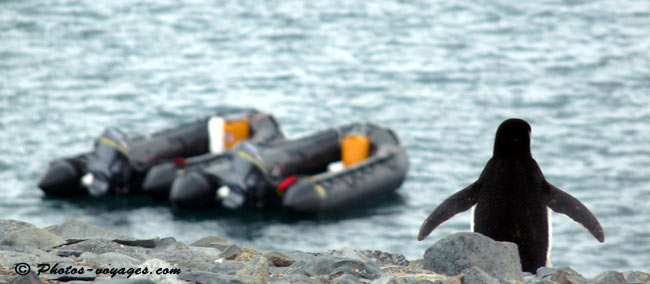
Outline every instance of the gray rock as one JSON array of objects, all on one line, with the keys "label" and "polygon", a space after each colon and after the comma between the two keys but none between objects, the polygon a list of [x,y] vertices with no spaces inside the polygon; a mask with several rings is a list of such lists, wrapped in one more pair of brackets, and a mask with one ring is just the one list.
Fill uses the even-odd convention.
[{"label": "gray rock", "polygon": [[331,250],[324,253],[323,254],[337,257],[350,259],[357,260],[363,262],[367,262],[371,259],[367,257],[358,251],[351,248],[342,248],[344,249],[336,250]]},{"label": "gray rock", "polygon": [[370,279],[375,279],[381,276],[382,272],[376,264],[372,262],[363,262],[359,260],[329,256],[322,256],[316,258],[314,262],[315,273],[319,275],[337,275],[345,273],[349,273],[361,278]]},{"label": "gray rock", "polygon": [[165,250],[172,249],[185,246],[182,242],[178,242],[175,238],[171,237],[167,237],[158,240],[155,245],[155,249],[158,250]]},{"label": "gray rock", "polygon": [[191,246],[204,247],[211,247],[219,249],[221,251],[223,251],[231,245],[230,243],[226,242],[223,238],[215,236],[209,236],[200,239],[189,245]]},{"label": "gray rock", "polygon": [[303,275],[309,277],[316,275],[314,260],[305,261],[301,260],[295,262],[285,270],[287,274]]},{"label": "gray rock", "polygon": [[29,223],[16,220],[6,219],[1,219],[0,222],[0,239],[1,239],[8,234],[14,231],[17,231],[22,229],[31,228],[35,228],[35,226],[34,225]]},{"label": "gray rock", "polygon": [[114,239],[113,241],[119,244],[130,246],[140,247],[147,248],[155,248],[157,244],[157,242],[161,239],[157,238],[152,238],[154,239]]},{"label": "gray rock", "polygon": [[220,254],[219,250],[212,248],[207,248],[190,247],[186,248],[176,249],[159,251],[155,250],[149,252],[150,257],[160,259],[176,265],[182,268],[194,271],[206,271],[213,267]]},{"label": "gray rock", "polygon": [[316,254],[312,253],[308,253],[300,251],[291,251],[287,252],[282,253],[296,261],[300,261],[311,262],[316,258]]},{"label": "gray rock", "polygon": [[385,275],[372,281],[371,284],[399,284],[399,281],[394,277],[390,275]]},{"label": "gray rock", "polygon": [[116,239],[126,240],[133,239],[131,237],[110,231],[105,229],[90,225],[74,219],[68,219],[63,224],[46,227],[45,229],[59,236],[64,239],[105,239],[109,240]]},{"label": "gray rock", "polygon": [[[0,251],[0,270],[5,269],[11,271],[15,268],[16,264],[21,263],[27,263],[31,265],[38,263],[50,263],[65,262],[65,259],[57,256],[45,253],[41,255],[37,255],[29,253],[18,252],[12,251]],[[32,268],[35,269],[35,267]]]},{"label": "gray rock", "polygon": [[409,262],[408,266],[411,267],[415,268],[424,269],[424,259],[415,259],[417,260],[409,261]]},{"label": "gray rock", "polygon": [[265,253],[262,255],[267,258],[274,266],[279,267],[287,267],[293,264],[295,261],[294,259],[286,255],[279,252],[273,251]]},{"label": "gray rock", "polygon": [[543,280],[548,280],[562,284],[582,284],[587,283],[587,279],[569,267],[564,266],[557,268],[539,268],[537,272],[537,277]]},{"label": "gray rock", "polygon": [[363,284],[364,282],[356,276],[352,274],[348,273],[343,273],[343,274],[332,279],[333,284],[334,283],[341,284]]},{"label": "gray rock", "polygon": [[110,279],[108,280],[104,280],[96,282],[96,284],[157,284],[157,283],[147,279]]},{"label": "gray rock", "polygon": [[99,239],[90,239],[79,242],[61,247],[61,249],[81,251],[84,252],[91,252],[97,254],[101,254],[113,252],[120,253],[143,261],[152,257],[148,255],[147,249],[122,245],[109,240]]},{"label": "gray rock", "polygon": [[21,276],[22,275],[17,276],[7,283],[10,284],[44,284],[44,283],[37,275],[34,271],[30,271],[27,275]]},{"label": "gray rock", "polygon": [[97,254],[90,252],[85,252],[79,256],[80,258],[86,260],[88,264],[98,267],[124,267],[128,268],[140,265],[143,261],[127,255],[115,252],[104,253],[102,254]]},{"label": "gray rock", "polygon": [[264,284],[268,283],[269,278],[268,267],[268,261],[264,256],[254,255],[252,259],[247,263],[245,267],[236,272],[236,279],[241,281],[245,283],[256,284]]},{"label": "gray rock", "polygon": [[244,268],[245,264],[241,262],[224,260],[219,261],[219,259],[216,264],[211,268],[210,267],[209,272],[215,273],[223,275],[228,275],[233,276],[237,273],[236,272]]},{"label": "gray rock", "polygon": [[82,251],[66,249],[56,249],[51,252],[58,256],[63,257],[78,257],[82,255],[83,253]]},{"label": "gray rock", "polygon": [[631,284],[650,284],[650,274],[644,272],[634,271],[629,271],[631,272],[626,272],[625,271],[624,276],[627,282]]},{"label": "gray rock", "polygon": [[184,272],[178,277],[183,280],[190,281],[193,283],[212,284],[238,283],[243,283],[239,281],[231,278],[233,277],[224,277],[223,275],[209,272]]},{"label": "gray rock", "polygon": [[89,267],[81,267],[78,265],[71,263],[55,263],[50,267],[45,277],[49,280],[53,280],[65,282],[70,281],[76,280],[85,281],[94,281],[96,277],[96,273],[89,269],[88,271]]},{"label": "gray rock", "polygon": [[381,251],[377,250],[361,250],[363,251],[358,251],[359,253],[375,262],[380,266],[396,265],[401,266],[405,266],[409,265],[409,261],[401,254],[395,254]]},{"label": "gray rock", "polygon": [[188,284],[184,281],[182,281],[177,277],[182,273],[182,269],[175,266],[169,263],[159,259],[154,258],[147,260],[140,265],[135,268],[138,269],[142,269],[147,268],[150,273],[159,269],[164,269],[169,272],[160,274],[156,273],[134,275],[130,279],[148,279],[156,283],[161,284]]},{"label": "gray rock", "polygon": [[461,280],[463,284],[500,284],[500,281],[492,277],[488,273],[477,267],[471,267],[462,271],[462,276]]},{"label": "gray rock", "polygon": [[452,283],[457,280],[458,283],[460,283],[460,276],[456,276],[451,278],[442,274],[437,274],[425,269],[412,266],[389,266],[381,268],[385,275],[394,277],[399,284],[406,283],[448,283],[446,282]]},{"label": "gray rock", "polygon": [[424,257],[424,268],[439,273],[451,276],[460,274],[465,269],[475,266],[490,274],[491,276],[501,280],[512,280],[523,281],[522,268],[518,254],[517,244],[505,242],[497,242],[487,237],[477,233],[467,233],[457,233],[442,239],[426,250]]},{"label": "gray rock", "polygon": [[591,279],[590,283],[597,284],[627,284],[627,282],[623,274],[619,272],[613,271],[608,271],[599,275],[592,280]]},{"label": "gray rock", "polygon": [[27,228],[19,230],[14,231],[4,236],[0,242],[1,245],[14,246],[31,246],[39,248],[50,248],[62,245],[66,242],[62,238],[43,229],[37,228],[33,228]]},{"label": "gray rock", "polygon": [[221,258],[228,260],[232,260],[236,258],[242,251],[241,247],[240,247],[237,245],[233,244],[226,248],[219,256]]},{"label": "gray rock", "polygon": [[283,279],[279,281],[275,282],[270,282],[272,283],[283,284],[287,283],[296,284],[317,284],[324,283],[318,279],[311,278],[304,275],[296,274],[292,274],[287,276]]}]

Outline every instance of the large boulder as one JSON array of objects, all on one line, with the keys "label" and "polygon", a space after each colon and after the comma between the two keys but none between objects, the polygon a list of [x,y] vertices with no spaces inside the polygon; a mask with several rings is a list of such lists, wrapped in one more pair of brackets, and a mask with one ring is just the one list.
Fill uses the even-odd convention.
[{"label": "large boulder", "polygon": [[466,269],[476,267],[493,277],[502,280],[512,280],[523,281],[522,266],[519,258],[517,245],[513,243],[495,241],[490,238],[480,234],[466,232],[468,233],[457,233],[442,239],[426,250],[424,257],[424,268],[431,271],[451,276],[460,274]]}]

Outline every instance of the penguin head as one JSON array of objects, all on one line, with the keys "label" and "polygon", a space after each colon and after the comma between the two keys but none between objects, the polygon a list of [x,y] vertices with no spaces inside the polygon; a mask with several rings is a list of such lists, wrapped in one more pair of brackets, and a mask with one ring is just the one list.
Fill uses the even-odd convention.
[{"label": "penguin head", "polygon": [[514,118],[510,118],[501,123],[497,130],[495,139],[493,156],[501,157],[513,157],[530,156],[531,127],[525,120]]}]

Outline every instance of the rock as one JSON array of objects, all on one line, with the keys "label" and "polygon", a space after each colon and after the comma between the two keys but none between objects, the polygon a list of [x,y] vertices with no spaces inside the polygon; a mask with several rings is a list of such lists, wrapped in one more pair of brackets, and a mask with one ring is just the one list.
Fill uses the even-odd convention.
[{"label": "rock", "polygon": [[395,265],[401,266],[405,266],[409,265],[409,261],[401,254],[395,254],[384,252],[377,250],[365,250],[361,251],[358,251],[359,253],[375,262],[380,266]]},{"label": "rock", "polygon": [[[384,272],[384,275],[388,275],[393,277],[399,282],[407,282],[411,281],[420,282],[426,282],[437,283],[451,279],[447,275],[432,273],[431,271],[416,267],[408,266],[389,266],[387,267],[382,267],[382,271]],[[457,277],[458,282],[460,283],[460,277]]]},{"label": "rock", "polygon": [[186,245],[181,242],[178,242],[175,238],[171,237],[167,237],[158,240],[155,245],[155,249],[158,250],[165,250],[178,248],[187,247]]},{"label": "rock", "polygon": [[372,281],[371,284],[399,284],[399,281],[394,277],[390,275],[385,275],[381,277]]},{"label": "rock", "polygon": [[424,268],[439,273],[445,274],[451,276],[460,274],[465,269],[475,266],[490,274],[491,276],[501,280],[512,280],[523,281],[522,270],[517,248],[516,244],[507,242],[497,242],[487,237],[477,233],[467,233],[457,233],[442,239],[426,250],[424,257]]},{"label": "rock", "polygon": [[272,262],[274,266],[279,267],[287,267],[291,265],[295,262],[295,260],[288,256],[278,252],[272,251],[270,252],[264,253],[263,256],[267,258],[270,262]]},{"label": "rock", "polygon": [[39,248],[50,248],[62,245],[66,242],[57,235],[53,234],[46,230],[34,227],[35,228],[27,228],[19,230],[14,231],[6,235],[0,242],[1,245],[14,246],[31,246]]},{"label": "rock", "polygon": [[282,253],[296,261],[300,261],[311,262],[316,258],[316,254],[312,253],[308,253],[300,251],[291,251],[289,252],[284,252]]},{"label": "rock", "polygon": [[242,250],[238,245],[234,245],[234,244],[226,248],[219,256],[221,258],[228,260],[232,260],[236,258],[242,251]]},{"label": "rock", "polygon": [[564,266],[565,267],[553,268],[548,268],[542,267],[537,270],[537,276],[543,280],[548,280],[562,284],[582,284],[587,283],[587,279],[582,276],[572,269],[568,267]]},{"label": "rock", "polygon": [[283,284],[287,283],[294,284],[317,284],[324,283],[318,279],[311,278],[304,275],[296,274],[292,274],[285,277],[285,278],[281,280],[276,282],[272,282],[272,283]]},{"label": "rock", "polygon": [[365,282],[362,282],[359,278],[352,274],[348,273],[345,273],[337,277],[335,277],[332,281],[333,283],[342,284],[362,284]]},{"label": "rock", "polygon": [[209,272],[184,272],[178,277],[183,280],[190,281],[193,283],[210,284],[235,283],[241,283],[240,281],[234,280],[230,277],[224,277],[223,275]]},{"label": "rock", "polygon": [[627,282],[631,284],[633,283],[636,284],[650,284],[650,274],[643,272],[635,271],[632,271],[624,273],[624,276]]},{"label": "rock", "polygon": [[252,249],[247,248],[243,248],[241,253],[239,253],[235,259],[236,261],[240,261],[247,262],[251,260],[255,255],[262,255],[260,252]]},{"label": "rock", "polygon": [[417,260],[410,261],[408,265],[410,267],[418,268],[420,269],[424,269],[424,259],[415,259]]},{"label": "rock", "polygon": [[[52,280],[64,282],[77,280],[82,281],[94,281],[96,277],[95,273],[87,267],[82,267],[78,265],[71,263],[56,263],[49,267],[45,276],[48,280],[52,281]],[[51,264],[47,264],[48,267]]]},{"label": "rock", "polygon": [[613,271],[608,271],[599,275],[592,280],[591,279],[590,283],[595,284],[627,284],[627,282],[623,274],[619,272]]},{"label": "rock", "polygon": [[220,251],[214,248],[208,248],[188,247],[188,248],[168,250],[159,251],[155,250],[150,252],[150,257],[160,259],[176,265],[185,269],[196,271],[207,271],[214,265],[216,260],[220,258]]},{"label": "rock", "polygon": [[157,283],[147,279],[111,279],[109,280],[104,280],[96,282],[96,284],[155,284]]},{"label": "rock", "polygon": [[316,275],[314,260],[306,261],[301,260],[294,262],[292,265],[287,268],[286,273],[289,274],[304,275],[308,277],[310,277]]},{"label": "rock", "polygon": [[215,265],[207,271],[214,273],[222,275],[235,276],[236,272],[244,268],[245,264],[241,262],[224,260],[223,259],[219,259]]},{"label": "rock", "polygon": [[59,236],[64,239],[104,239],[108,240],[119,239],[124,240],[133,239],[131,237],[110,231],[105,229],[90,225],[74,219],[68,219],[63,224],[46,227],[45,229]]},{"label": "rock", "polygon": [[381,276],[382,272],[376,264],[372,262],[363,262],[359,260],[329,256],[322,256],[315,259],[314,264],[316,274],[335,276],[345,273],[349,273],[361,278],[370,279],[370,280],[375,279]]},{"label": "rock", "polygon": [[486,272],[479,268],[474,266],[470,268],[464,269],[462,272],[461,280],[463,284],[500,284],[500,281],[496,279],[491,276]]},{"label": "rock", "polygon": [[85,252],[79,257],[86,261],[90,265],[96,267],[126,267],[128,268],[136,266],[142,263],[143,261],[127,255],[115,252],[104,253],[102,254],[97,254],[90,252]]},{"label": "rock", "polygon": [[151,258],[148,254],[147,249],[122,245],[109,240],[97,239],[89,239],[72,244],[61,247],[61,249],[72,250],[87,252],[91,252],[97,254],[101,254],[113,252],[119,253],[144,261]]},{"label": "rock", "polygon": [[36,227],[32,224],[16,220],[7,219],[4,219],[0,220],[0,239],[4,238],[9,233],[23,229],[30,228],[34,228]]},{"label": "rock", "polygon": [[135,268],[143,269],[147,268],[149,272],[153,272],[159,269],[164,269],[169,273],[163,273],[159,274],[155,273],[135,275],[132,276],[131,279],[148,279],[158,284],[187,284],[187,282],[180,280],[178,276],[182,273],[182,269],[179,268],[169,263],[159,259],[154,258],[145,261],[140,265]]},{"label": "rock", "polygon": [[231,245],[230,243],[226,242],[223,238],[215,236],[209,236],[200,239],[189,245],[191,246],[204,247],[211,247],[219,249],[221,251],[223,251]]},{"label": "rock", "polygon": [[10,281],[9,280],[8,284],[45,284],[37,275],[35,271],[30,271],[28,274],[24,275],[19,275],[14,278]]},{"label": "rock", "polygon": [[45,253],[41,255],[37,255],[29,253],[25,253],[12,251],[0,251],[0,268],[8,270],[13,271],[17,263],[26,263],[31,265],[39,263],[52,263],[65,262],[65,259],[57,256]]},{"label": "rock", "polygon": [[119,244],[130,246],[140,247],[147,248],[155,248],[157,244],[157,242],[161,239],[157,238],[152,239],[114,239],[113,241]]},{"label": "rock", "polygon": [[268,283],[269,276],[268,269],[268,261],[264,256],[254,255],[251,260],[247,263],[245,267],[236,272],[236,279],[241,281],[245,283],[256,284],[264,284]]}]

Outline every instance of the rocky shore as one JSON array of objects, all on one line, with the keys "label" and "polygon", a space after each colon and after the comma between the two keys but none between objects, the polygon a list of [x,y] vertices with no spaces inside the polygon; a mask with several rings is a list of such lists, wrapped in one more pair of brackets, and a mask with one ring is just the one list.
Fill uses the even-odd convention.
[{"label": "rocky shore", "polygon": [[137,239],[73,220],[49,227],[39,228],[31,224],[14,220],[0,220],[0,283],[69,283],[73,284],[92,283],[114,284],[185,283],[249,283],[253,284],[276,283],[335,283],[358,284],[365,283],[382,284],[423,283],[450,284],[473,283],[489,284],[496,283],[553,284],[616,284],[631,283],[650,284],[650,274],[643,272],[625,272],[607,271],[592,279],[587,279],[569,267],[551,268],[540,268],[536,274],[522,273],[515,244],[494,241],[481,235],[472,233],[457,233],[441,240],[425,251],[423,259],[407,260],[403,255],[380,251],[347,249],[318,252],[286,251],[259,251],[230,243],[217,236],[206,236],[190,244],[180,242],[171,237],[148,239]]}]

